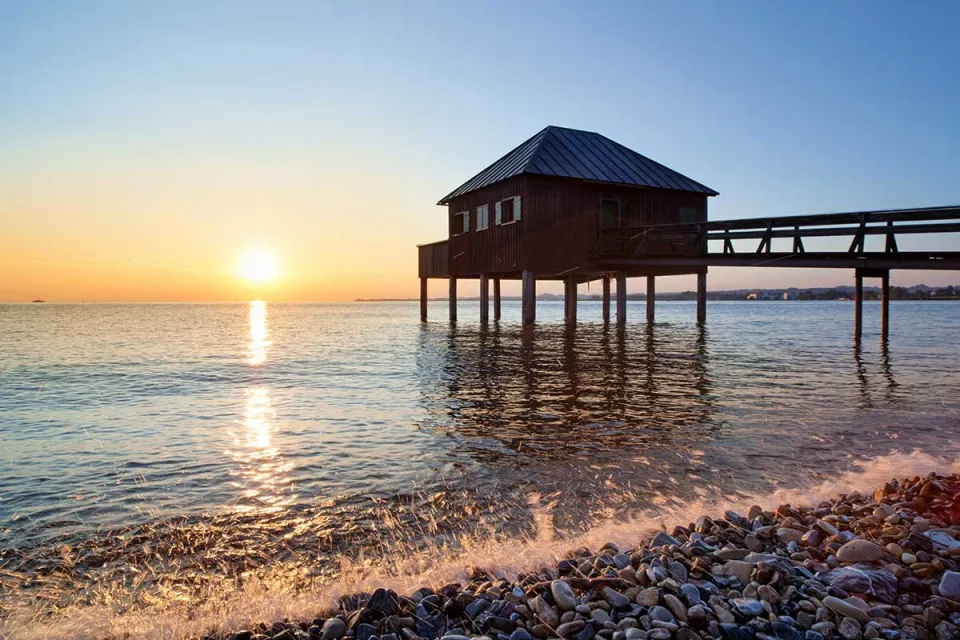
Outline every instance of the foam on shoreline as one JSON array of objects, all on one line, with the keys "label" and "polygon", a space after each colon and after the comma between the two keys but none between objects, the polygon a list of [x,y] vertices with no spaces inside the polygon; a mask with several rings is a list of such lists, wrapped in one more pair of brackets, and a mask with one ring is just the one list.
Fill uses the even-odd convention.
[{"label": "foam on shoreline", "polygon": [[[123,637],[180,639],[246,628],[251,622],[312,619],[320,613],[332,610],[342,595],[385,587],[407,594],[422,586],[436,587],[453,582],[467,582],[477,569],[496,577],[515,579],[519,574],[552,566],[570,550],[581,547],[596,549],[610,541],[622,548],[632,548],[659,530],[689,523],[701,514],[712,515],[731,509],[743,512],[754,503],[768,509],[783,504],[812,504],[853,492],[869,492],[894,478],[921,476],[931,472],[960,473],[960,461],[941,459],[921,452],[892,454],[856,464],[835,478],[804,487],[784,488],[765,494],[709,495],[707,490],[700,491],[697,500],[682,502],[665,495],[656,497],[657,507],[625,517],[613,518],[576,535],[555,535],[550,507],[537,496],[530,496],[536,534],[523,539],[463,538],[455,546],[441,544],[414,552],[401,548],[381,556],[343,559],[338,579],[329,582],[308,574],[300,567],[274,563],[264,576],[244,579],[242,583],[226,578],[211,581],[199,596],[187,597],[175,590],[159,595],[136,594],[120,588],[100,594],[104,604],[55,610],[39,601],[34,607],[22,607],[0,621],[0,636],[7,638],[88,638]],[[675,478],[680,483],[692,480]]]}]

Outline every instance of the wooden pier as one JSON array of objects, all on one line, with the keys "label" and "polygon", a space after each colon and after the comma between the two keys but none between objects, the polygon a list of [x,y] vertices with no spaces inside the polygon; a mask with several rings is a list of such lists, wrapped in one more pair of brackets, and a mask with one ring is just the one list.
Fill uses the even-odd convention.
[{"label": "wooden pier", "polygon": [[[960,270],[960,251],[900,251],[896,237],[906,235],[926,237],[960,232],[960,206],[707,221],[707,200],[717,192],[599,134],[549,126],[439,201],[448,209],[449,239],[418,246],[422,320],[427,320],[427,279],[440,277],[449,281],[450,321],[456,321],[457,279],[480,280],[480,320],[489,322],[489,280],[493,280],[494,321],[500,320],[501,280],[521,280],[523,325],[536,322],[536,283],[544,279],[564,282],[566,322],[576,323],[578,284],[601,281],[603,321],[611,321],[611,281],[615,281],[615,320],[626,322],[626,278],[646,277],[646,320],[655,322],[656,276],[697,274],[697,322],[706,322],[707,273],[710,266],[829,268],[853,270],[855,286],[855,338],[862,336],[863,278],[881,279],[881,335],[889,334],[889,274],[892,269]],[[811,242],[825,238],[849,238],[849,247],[829,250],[807,250]],[[883,251],[867,251],[867,240],[881,235]]]}]

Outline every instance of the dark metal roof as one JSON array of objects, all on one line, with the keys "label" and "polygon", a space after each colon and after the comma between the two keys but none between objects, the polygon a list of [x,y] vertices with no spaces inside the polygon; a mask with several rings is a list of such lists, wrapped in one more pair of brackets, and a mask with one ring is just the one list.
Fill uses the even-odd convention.
[{"label": "dark metal roof", "polygon": [[517,175],[532,174],[588,180],[608,183],[692,192],[715,196],[719,193],[598,133],[553,126],[548,126],[524,142],[439,201],[442,206],[455,198]]}]

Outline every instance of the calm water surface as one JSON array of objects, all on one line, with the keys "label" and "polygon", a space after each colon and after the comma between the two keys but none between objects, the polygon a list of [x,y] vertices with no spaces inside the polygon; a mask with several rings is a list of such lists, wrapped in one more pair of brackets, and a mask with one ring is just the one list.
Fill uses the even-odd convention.
[{"label": "calm water surface", "polygon": [[[0,570],[41,571],[57,543],[69,542],[96,567],[125,553],[111,541],[116,530],[139,530],[161,548],[192,527],[229,523],[230,534],[206,542],[205,552],[239,566],[255,562],[244,550],[257,541],[286,540],[266,554],[287,557],[383,544],[377,525],[392,516],[430,536],[524,521],[529,495],[552,496],[557,527],[574,529],[599,511],[626,510],[657,499],[689,499],[703,483],[724,494],[802,483],[898,448],[954,455],[960,443],[960,303],[894,302],[889,349],[879,341],[879,305],[866,304],[864,341],[858,350],[852,343],[852,305],[844,302],[710,303],[706,329],[697,329],[693,304],[659,303],[656,326],[646,326],[642,303],[631,303],[625,329],[603,326],[598,303],[581,303],[580,324],[572,330],[561,323],[562,303],[540,303],[534,331],[521,330],[518,303],[504,303],[504,321],[481,328],[476,303],[461,303],[459,325],[447,325],[445,303],[431,304],[431,323],[420,325],[416,303],[175,305],[1,305],[0,315]],[[429,503],[430,527],[423,528],[424,501]]]}]

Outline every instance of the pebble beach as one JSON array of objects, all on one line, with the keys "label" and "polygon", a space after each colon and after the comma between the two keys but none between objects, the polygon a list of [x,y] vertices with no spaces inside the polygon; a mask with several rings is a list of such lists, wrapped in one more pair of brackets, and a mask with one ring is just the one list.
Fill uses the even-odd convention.
[{"label": "pebble beach", "polygon": [[671,531],[661,531],[635,548],[621,549],[611,542],[598,549],[576,548],[551,567],[517,576],[515,580],[495,579],[478,568],[468,583],[426,587],[405,595],[386,589],[341,596],[337,609],[307,620],[260,623],[248,629],[203,637],[212,640],[538,640],[559,638],[574,640],[960,640],[960,475],[931,475],[890,481],[870,494],[852,493],[813,505],[781,505],[771,511],[756,506],[698,518]]}]

